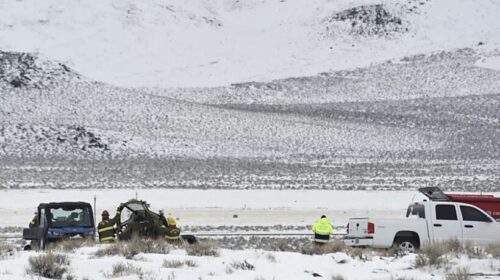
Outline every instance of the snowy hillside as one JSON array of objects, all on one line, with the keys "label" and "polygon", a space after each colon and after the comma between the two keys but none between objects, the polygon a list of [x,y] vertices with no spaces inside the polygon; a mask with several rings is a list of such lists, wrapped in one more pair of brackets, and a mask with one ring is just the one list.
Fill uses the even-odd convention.
[{"label": "snowy hillside", "polygon": [[[167,90],[119,88],[86,80],[69,68],[60,75],[45,75],[59,64],[53,63],[30,74],[30,81],[39,81],[19,87],[10,82],[16,75],[8,74],[3,76],[0,136],[0,157],[9,169],[1,170],[4,187],[37,186],[40,180],[55,187],[144,186],[162,187],[245,188],[326,188],[330,189],[405,188],[433,185],[463,189],[497,190],[499,146],[495,140],[498,136],[498,113],[499,71],[475,66],[477,54],[468,50],[408,59],[398,63],[378,65],[363,69],[333,72],[316,76],[204,89],[171,89]],[[17,61],[30,55],[10,53],[6,58]],[[407,169],[422,170],[409,178],[400,177]],[[17,73],[15,64],[11,68],[3,73]],[[42,169],[24,168],[25,164],[38,166]]]},{"label": "snowy hillside", "polygon": [[87,1],[24,0],[20,1],[1,1],[0,6],[0,50],[40,53],[50,59],[60,61],[92,79],[122,86],[212,86],[254,81],[269,81],[275,79],[316,75],[321,72],[366,66],[370,64],[417,54],[468,47],[492,50],[500,47],[500,22],[497,17],[500,12],[500,3],[495,0],[410,0],[406,1],[392,0],[341,0],[337,1],[319,0],[282,1],[276,0],[208,0],[204,1],[158,0],[136,1],[95,0]]},{"label": "snowy hillside", "polygon": [[496,1],[402,1],[209,1],[185,3],[181,1],[72,1],[66,2],[25,0],[0,2],[0,161],[6,168],[0,169],[0,188],[36,187],[41,183],[59,188],[130,187],[339,189],[411,189],[424,186],[438,186],[451,189],[498,191],[500,148],[500,109],[499,24],[495,17],[500,8]]},{"label": "snowy hillside", "polygon": [[[394,63],[386,63],[350,71],[337,71],[308,77],[277,80],[267,83],[247,83],[226,87],[187,89],[134,89],[112,86],[87,80],[68,68],[59,75],[45,75],[60,64],[52,62],[30,74],[30,81],[39,81],[30,86],[16,86],[10,82],[16,75],[3,75],[0,112],[0,157],[8,169],[1,169],[4,187],[38,186],[40,180],[53,187],[124,187],[270,188],[343,189],[404,189],[433,185],[455,189],[498,190],[498,160],[500,156],[500,146],[496,140],[499,136],[499,113],[500,71],[477,66],[480,56],[471,49],[406,58]],[[31,54],[9,53],[6,61],[20,61]],[[1,63],[12,66],[5,73],[19,73],[17,64]],[[405,170],[412,170],[413,175],[408,177]],[[25,168],[26,164],[40,168]]]},{"label": "snowy hillside", "polygon": [[470,49],[462,49],[410,56],[387,61],[364,68],[326,72],[311,76],[282,79],[262,83],[252,82],[234,84],[228,87],[210,88],[188,88],[183,90],[175,89],[168,90],[163,94],[167,96],[199,103],[223,104],[272,105],[314,104],[336,103],[417,100],[421,99],[496,94],[500,92],[500,71],[486,65],[494,64],[497,52],[486,54]]}]

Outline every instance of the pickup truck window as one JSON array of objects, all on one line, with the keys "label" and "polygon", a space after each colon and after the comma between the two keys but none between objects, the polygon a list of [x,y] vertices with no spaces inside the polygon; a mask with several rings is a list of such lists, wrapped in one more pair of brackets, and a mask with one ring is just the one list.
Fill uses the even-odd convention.
[{"label": "pickup truck window", "polygon": [[458,220],[456,210],[454,205],[436,205],[436,219],[439,220]]},{"label": "pickup truck window", "polygon": [[474,208],[466,206],[460,206],[460,208],[462,215],[464,221],[472,221],[487,222],[491,222],[491,219],[489,218],[478,210]]}]

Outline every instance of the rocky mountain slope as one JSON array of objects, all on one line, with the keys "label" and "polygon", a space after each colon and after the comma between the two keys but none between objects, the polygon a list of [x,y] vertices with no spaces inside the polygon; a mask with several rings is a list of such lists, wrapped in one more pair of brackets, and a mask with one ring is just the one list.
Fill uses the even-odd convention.
[{"label": "rocky mountain slope", "polygon": [[66,1],[46,0],[25,0],[0,2],[0,50],[39,53],[52,60],[60,61],[92,79],[120,86],[172,87],[185,86],[217,86],[254,81],[261,82],[292,77],[310,76],[333,70],[352,69],[403,57],[451,49],[479,47],[490,50],[500,47],[498,14],[500,5],[497,0],[484,0],[479,3],[472,0],[337,0],[309,0],[289,1],[267,0],[210,0],[189,2],[178,0],[119,1],[113,0]]},{"label": "rocky mountain slope", "polygon": [[[496,140],[500,133],[500,72],[496,63],[500,54],[494,49],[498,41],[497,22],[490,21],[498,6],[493,0],[477,5],[465,0],[454,1],[454,9],[448,9],[450,1],[361,1],[355,3],[314,1],[307,5],[300,1],[235,2],[216,0],[182,5],[175,1],[167,2],[97,1],[88,6],[76,3],[79,12],[65,29],[62,24],[71,14],[53,1],[39,2],[25,1],[0,4],[11,13],[0,18],[0,37],[13,36],[0,47],[17,49],[0,53],[0,188],[17,188],[44,185],[63,188],[78,187],[286,188],[295,189],[395,189],[429,186],[466,190],[498,190],[500,147]],[[226,85],[213,87],[127,87],[133,85],[211,84],[222,79]],[[250,27],[243,20],[257,15],[273,22],[264,21]],[[28,34],[34,43],[38,52],[23,52]],[[214,53],[225,58],[226,64],[205,63]],[[475,33],[457,22],[448,22],[457,17],[469,22]],[[95,40],[75,42],[83,35],[93,35]],[[322,47],[333,45],[332,55],[325,55]],[[182,76],[175,76],[173,68],[182,64]],[[440,37],[439,30],[448,30],[447,41]],[[184,56],[184,51],[196,51],[194,56]],[[176,44],[164,44],[164,35]],[[302,69],[300,65],[312,65],[312,60],[322,62]],[[283,56],[296,57],[294,63]],[[293,64],[292,71],[281,68]],[[297,7],[304,8],[299,17]],[[257,79],[255,73],[267,77]],[[435,32],[429,32],[431,22]]]},{"label": "rocky mountain slope", "polygon": [[[408,188],[432,184],[446,187],[495,189],[498,173],[499,146],[495,140],[499,136],[498,93],[498,72],[473,66],[478,54],[468,51],[458,51],[451,53],[404,59],[417,62],[387,63],[364,69],[326,73],[311,77],[278,80],[268,83],[241,84],[222,88],[160,90],[121,88],[87,80],[74,73],[75,79],[68,79],[63,75],[45,87],[18,87],[5,80],[1,95],[0,158],[7,168],[2,169],[3,187],[38,185],[40,181],[55,187],[125,186],[239,188],[307,188],[349,189],[356,188]],[[43,81],[44,70],[32,79]],[[441,76],[428,74],[437,67]],[[423,79],[429,87],[417,87]],[[357,89],[371,88],[365,94]],[[454,81],[461,82],[461,87],[454,86]],[[408,176],[404,174],[409,170],[415,174]],[[325,103],[314,102],[324,97]],[[384,72],[392,66],[396,70]]]}]

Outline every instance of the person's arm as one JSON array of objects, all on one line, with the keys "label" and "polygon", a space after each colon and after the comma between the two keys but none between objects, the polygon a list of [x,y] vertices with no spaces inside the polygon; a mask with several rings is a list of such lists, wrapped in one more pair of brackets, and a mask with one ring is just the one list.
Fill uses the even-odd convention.
[{"label": "person's arm", "polygon": [[124,206],[122,205],[124,204],[120,204],[120,205],[117,209],[116,213],[113,219],[111,219],[112,225],[113,226],[118,223],[119,219],[120,221],[121,211],[122,211]]}]

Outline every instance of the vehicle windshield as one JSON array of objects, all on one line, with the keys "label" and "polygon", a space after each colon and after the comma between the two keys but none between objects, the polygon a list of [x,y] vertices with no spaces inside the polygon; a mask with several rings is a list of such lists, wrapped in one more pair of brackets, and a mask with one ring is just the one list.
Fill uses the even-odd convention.
[{"label": "vehicle windshield", "polygon": [[62,206],[60,207],[53,207],[48,209],[47,216],[48,221],[50,226],[55,228],[70,227],[92,227],[91,220],[91,211],[90,207],[82,206]]},{"label": "vehicle windshield", "polygon": [[128,203],[130,204],[126,204],[124,209],[122,210],[120,218],[120,222],[123,224],[125,224],[130,221],[134,212],[139,211],[145,211],[145,208],[143,204],[137,203]]}]

